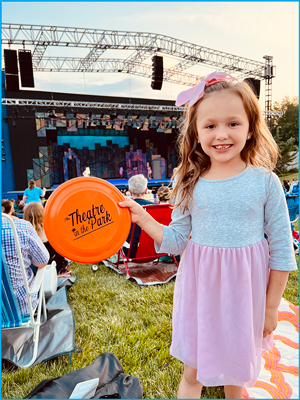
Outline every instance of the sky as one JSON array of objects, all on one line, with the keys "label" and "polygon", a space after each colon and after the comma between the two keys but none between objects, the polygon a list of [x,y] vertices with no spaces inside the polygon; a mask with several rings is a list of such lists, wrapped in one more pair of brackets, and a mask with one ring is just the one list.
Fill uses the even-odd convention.
[{"label": "sky", "polygon": [[[2,2],[2,22],[7,23],[72,27],[124,31],[147,32],[165,35],[198,45],[257,61],[264,62],[263,56],[268,55],[273,56],[273,63],[276,67],[276,76],[273,80],[271,100],[281,102],[284,96],[294,97],[298,96],[299,80],[299,2],[171,2]],[[177,95],[189,87],[173,83],[163,82],[162,90],[151,90],[151,79],[120,73],[78,73],[34,72],[35,90],[99,95],[122,96],[122,97],[176,100]],[[103,58],[125,58],[130,55],[130,51],[109,50],[103,54]],[[200,64],[184,71],[202,76],[215,71]],[[68,57],[75,57],[86,55],[88,50],[68,48]],[[65,48],[49,47],[45,56],[59,56]],[[262,82],[260,102],[264,110],[265,84]],[[164,56],[164,66],[171,65],[175,61],[169,56]],[[151,64],[151,58],[145,61]],[[19,48],[12,45],[12,49]]]}]

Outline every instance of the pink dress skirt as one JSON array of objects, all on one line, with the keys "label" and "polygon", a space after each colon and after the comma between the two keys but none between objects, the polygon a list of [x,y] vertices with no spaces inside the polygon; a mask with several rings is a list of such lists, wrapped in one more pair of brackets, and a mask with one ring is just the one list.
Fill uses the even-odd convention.
[{"label": "pink dress skirt", "polygon": [[261,242],[244,247],[232,248],[209,247],[196,244],[190,240],[182,256],[176,280],[174,296],[172,345],[170,351],[172,355],[187,365],[197,370],[197,380],[205,386],[233,385],[251,387],[255,384],[260,371],[263,353],[273,348],[273,333],[263,340],[263,332],[265,315],[266,293],[269,274],[269,251],[267,242],[264,238]]}]

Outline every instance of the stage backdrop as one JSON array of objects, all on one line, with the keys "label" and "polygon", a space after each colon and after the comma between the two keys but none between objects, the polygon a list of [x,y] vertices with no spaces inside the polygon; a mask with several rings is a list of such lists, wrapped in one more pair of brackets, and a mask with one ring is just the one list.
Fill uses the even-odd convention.
[{"label": "stage backdrop", "polygon": [[[48,109],[44,107],[7,107],[8,117],[8,124],[12,148],[13,167],[15,176],[15,186],[17,190],[26,189],[28,180],[35,179],[37,186],[49,188],[54,185],[58,185],[74,177],[81,176],[86,167],[90,168],[90,175],[105,179],[119,178],[119,170],[122,165],[124,171],[124,176],[128,178],[135,174],[143,173],[147,177],[147,166],[151,165],[154,179],[170,178],[177,163],[177,158],[175,146],[181,120],[180,114],[168,113],[152,115],[148,112],[135,113],[124,110],[106,110],[80,109]],[[28,98],[80,101],[122,103],[129,103],[129,98],[94,96],[88,96],[68,94],[26,91],[6,92],[6,98]],[[143,99],[131,99],[131,103],[138,104],[174,105],[174,102]]]}]

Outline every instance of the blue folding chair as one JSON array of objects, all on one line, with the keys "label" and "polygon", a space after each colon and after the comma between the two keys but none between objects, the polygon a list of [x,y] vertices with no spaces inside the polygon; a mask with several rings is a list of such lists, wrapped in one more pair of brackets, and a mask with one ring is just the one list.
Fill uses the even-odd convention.
[{"label": "blue folding chair", "polygon": [[288,194],[290,195],[286,195],[286,199],[288,208],[289,215],[291,223],[297,221],[299,217],[299,196],[297,195],[292,195]]},{"label": "blue folding chair", "polygon": [[295,185],[294,185],[291,192],[290,193],[291,195],[295,195],[299,196],[299,184]]},{"label": "blue folding chair", "polygon": [[[35,362],[37,355],[39,339],[40,324],[47,320],[45,299],[44,292],[44,274],[47,267],[38,268],[32,288],[30,290],[28,285],[25,268],[22,255],[17,232],[12,218],[6,214],[2,213],[2,217],[8,219],[10,223],[14,238],[16,247],[16,251],[18,256],[26,292],[29,311],[29,316],[22,318],[16,301],[7,267],[4,251],[2,250],[2,299],[1,312],[2,316],[1,320],[2,326],[2,330],[14,330],[20,328],[27,328],[33,330],[33,345],[32,358],[29,363],[23,366],[22,368],[28,368]],[[38,302],[36,310],[32,308],[31,299],[38,292]],[[41,319],[41,311],[43,307],[43,321]]]}]

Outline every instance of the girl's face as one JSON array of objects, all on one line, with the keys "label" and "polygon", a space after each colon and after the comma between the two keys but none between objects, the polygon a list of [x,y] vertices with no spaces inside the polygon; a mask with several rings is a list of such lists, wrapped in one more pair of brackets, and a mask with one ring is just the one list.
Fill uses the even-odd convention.
[{"label": "girl's face", "polygon": [[248,136],[252,136],[249,130],[249,121],[241,99],[236,93],[230,92],[225,90],[220,92],[212,92],[203,99],[197,110],[197,127],[198,137],[203,150],[210,158],[211,166],[217,166],[234,165],[241,162],[240,154],[245,145]]}]

